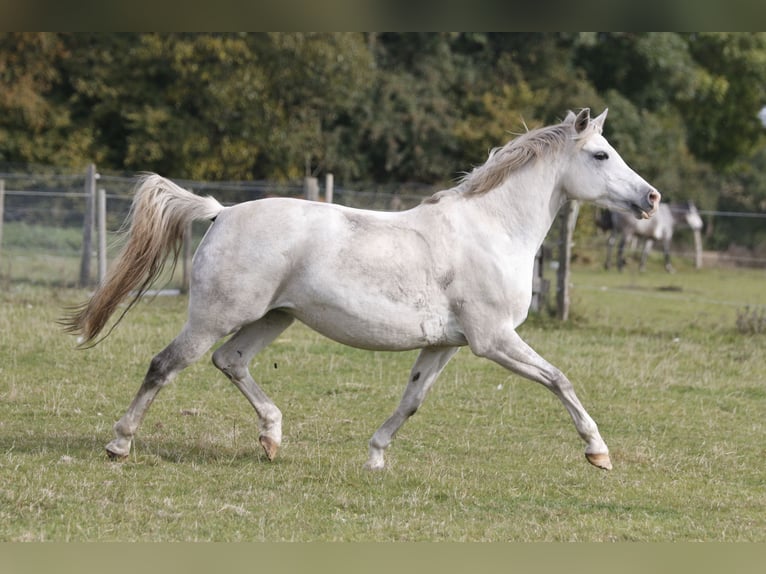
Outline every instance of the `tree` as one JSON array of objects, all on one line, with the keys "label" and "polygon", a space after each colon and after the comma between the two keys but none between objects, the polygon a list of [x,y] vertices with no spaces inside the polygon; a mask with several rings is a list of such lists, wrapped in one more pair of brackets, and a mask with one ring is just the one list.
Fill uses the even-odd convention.
[{"label": "tree", "polygon": [[259,69],[264,79],[265,92],[263,103],[268,113],[265,122],[269,147],[262,154],[270,173],[286,178],[296,178],[304,175],[304,167],[307,163],[312,173],[321,170],[337,172],[343,178],[359,176],[358,165],[365,163],[359,153],[358,122],[359,109],[369,97],[369,88],[374,82],[373,62],[364,37],[360,34],[344,34],[273,33],[249,35],[248,42],[258,58]]},{"label": "tree", "polygon": [[764,130],[758,115],[766,100],[766,33],[701,33],[687,35],[689,49],[695,60],[706,72],[697,90],[678,103],[688,127],[690,148],[699,159],[710,162],[715,167],[724,168],[730,165],[738,158],[748,155],[762,142]]},{"label": "tree", "polygon": [[425,183],[443,183],[452,179],[461,166],[458,160],[459,147],[453,135],[454,127],[459,115],[454,96],[456,87],[462,84],[464,70],[459,57],[453,50],[454,35],[445,33],[433,34],[382,34],[376,37],[372,45],[377,73],[368,99],[361,108],[361,144],[364,155],[367,176],[374,181],[384,182],[413,180]]},{"label": "tree", "polygon": [[61,64],[68,56],[66,47],[58,35],[50,33],[2,33],[0,40],[0,161],[16,163],[80,163],[83,151],[89,147],[89,134],[73,122],[67,107],[51,95],[62,78]]},{"label": "tree", "polygon": [[610,90],[620,94],[639,109],[668,118],[680,114],[688,148],[695,157],[720,169],[725,168],[738,158],[751,152],[759,145],[763,130],[757,115],[766,98],[766,33],[603,33],[592,35],[582,35],[577,42],[576,61],[586,72],[590,81],[602,94]]},{"label": "tree", "polygon": [[296,34],[75,34],[62,36],[72,56],[63,63],[62,81],[57,87],[57,97],[66,104],[79,123],[87,127],[93,135],[92,156],[102,166],[133,171],[153,170],[176,177],[223,179],[296,178],[302,175],[306,158],[331,169],[347,160],[343,121],[359,91],[348,89],[348,84],[364,86],[371,67],[362,35]]}]

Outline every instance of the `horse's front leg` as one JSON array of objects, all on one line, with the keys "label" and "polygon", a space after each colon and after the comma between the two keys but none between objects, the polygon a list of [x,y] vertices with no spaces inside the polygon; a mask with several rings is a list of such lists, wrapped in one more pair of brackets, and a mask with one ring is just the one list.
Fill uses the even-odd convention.
[{"label": "horse's front leg", "polygon": [[640,271],[645,271],[646,267],[646,263],[649,255],[653,247],[654,239],[648,238],[645,242],[643,250],[641,256],[639,268]]},{"label": "horse's front leg", "polygon": [[478,340],[469,340],[472,349],[476,354],[490,359],[510,370],[529,379],[540,383],[553,392],[562,402],[569,413],[579,434],[587,444],[585,454],[588,461],[599,468],[610,470],[612,466],[607,446],[600,434],[597,426],[580,402],[571,383],[563,373],[540,356],[527,344],[519,336],[514,329],[508,328],[499,333],[487,334]]},{"label": "horse's front leg", "polygon": [[670,260],[670,256],[671,238],[667,238],[663,240],[663,249],[665,269],[668,273],[675,273],[675,270],[672,265]]},{"label": "horse's front leg", "polygon": [[392,416],[388,418],[374,434],[369,443],[369,458],[365,465],[366,469],[377,470],[384,468],[384,451],[390,444],[395,434],[408,418],[416,412],[422,403],[428,391],[453,355],[458,351],[459,347],[435,347],[422,349],[416,361],[411,370],[409,380],[400,403]]}]

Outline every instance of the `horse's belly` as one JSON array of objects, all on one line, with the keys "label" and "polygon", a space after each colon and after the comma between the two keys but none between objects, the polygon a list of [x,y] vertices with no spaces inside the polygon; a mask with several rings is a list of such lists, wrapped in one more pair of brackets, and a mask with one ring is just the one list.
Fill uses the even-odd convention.
[{"label": "horse's belly", "polygon": [[318,332],[338,342],[355,347],[373,350],[407,350],[432,346],[458,346],[466,343],[454,317],[449,313],[429,313],[416,310],[405,305],[383,305],[379,304],[364,311],[355,308],[351,305],[342,307],[327,305],[309,305],[289,310],[296,318]]}]

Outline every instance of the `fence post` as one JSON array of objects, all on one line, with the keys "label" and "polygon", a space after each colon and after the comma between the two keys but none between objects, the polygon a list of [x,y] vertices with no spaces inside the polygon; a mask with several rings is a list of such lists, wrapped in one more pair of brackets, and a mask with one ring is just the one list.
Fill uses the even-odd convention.
[{"label": "fence post", "polygon": [[695,249],[695,269],[702,269],[702,241],[701,232],[698,230],[694,230],[693,233]]},{"label": "fence post", "polygon": [[92,232],[94,225],[94,214],[95,188],[97,175],[94,164],[89,164],[87,168],[85,182],[85,211],[83,223],[83,242],[79,283],[80,287],[87,287],[90,283],[90,269],[92,253]]},{"label": "fence post", "polygon": [[327,173],[325,181],[325,203],[333,203],[334,185],[334,175],[331,173]]},{"label": "fence post", "polygon": [[304,178],[304,191],[306,200],[317,201],[319,198],[319,190],[318,181],[316,177],[308,177],[308,176]]},{"label": "fence post", "polygon": [[0,179],[0,258],[2,251],[2,240],[3,228],[4,208],[5,186],[5,180]]},{"label": "fence post", "polygon": [[557,316],[559,320],[564,321],[568,320],[570,303],[569,280],[571,256],[572,240],[573,234],[579,211],[579,203],[575,200],[571,200],[567,202],[562,210],[560,233],[559,256],[559,265],[557,273]]},{"label": "fence post", "polygon": [[107,269],[107,240],[106,235],[107,231],[106,218],[106,189],[99,189],[97,196],[97,216],[98,238],[98,276],[99,284],[103,283]]}]

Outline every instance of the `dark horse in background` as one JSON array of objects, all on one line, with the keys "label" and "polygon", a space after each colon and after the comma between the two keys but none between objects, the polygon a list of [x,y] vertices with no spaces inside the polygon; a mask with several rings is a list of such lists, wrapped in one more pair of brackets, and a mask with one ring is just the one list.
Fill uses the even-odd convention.
[{"label": "dark horse in background", "polygon": [[661,204],[656,214],[650,219],[639,220],[631,217],[626,217],[623,213],[609,210],[603,210],[597,220],[598,227],[609,232],[605,268],[610,270],[612,250],[619,236],[617,259],[617,268],[621,272],[625,264],[624,249],[627,241],[635,239],[646,239],[641,255],[639,270],[645,271],[646,261],[655,241],[661,241],[664,255],[665,269],[670,273],[674,272],[670,259],[670,247],[675,227],[688,227],[693,230],[695,239],[695,249],[699,255],[701,248],[701,233],[703,222],[696,207],[691,200],[681,203]]}]

